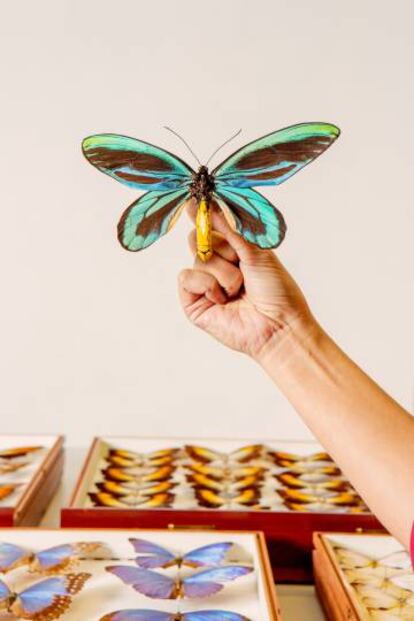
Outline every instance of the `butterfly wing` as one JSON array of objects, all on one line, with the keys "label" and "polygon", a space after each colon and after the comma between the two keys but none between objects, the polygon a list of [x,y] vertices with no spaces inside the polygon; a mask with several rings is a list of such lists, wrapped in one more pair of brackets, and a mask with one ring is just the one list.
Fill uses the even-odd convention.
[{"label": "butterfly wing", "polygon": [[230,225],[234,229],[248,241],[262,248],[275,248],[283,241],[286,231],[286,225],[282,215],[265,197],[249,187],[243,188],[221,185],[217,184],[214,196]]},{"label": "butterfly wing", "polygon": [[250,620],[246,617],[233,612],[220,610],[201,610],[183,614],[183,620],[186,621],[248,621]]},{"label": "butterfly wing", "polygon": [[260,498],[260,493],[258,488],[247,489],[242,491],[240,494],[231,496],[221,495],[211,490],[202,488],[195,488],[195,495],[200,505],[209,508],[231,508],[235,505],[239,505],[243,507],[251,507],[257,504],[257,503]]},{"label": "butterfly wing", "polygon": [[176,189],[191,182],[191,176],[194,171],[183,161],[167,151],[148,143],[130,137],[113,134],[100,134],[86,137],[82,143],[82,151],[87,160],[99,170],[126,185],[138,189],[167,191]]},{"label": "butterfly wing", "polygon": [[176,615],[165,612],[147,609],[126,609],[107,614],[98,621],[174,621]]},{"label": "butterfly wing", "polygon": [[336,139],[341,131],[334,125],[323,123],[303,123],[279,130],[252,142],[238,150],[213,170],[216,185],[220,187],[224,185],[239,188],[252,187],[262,185],[279,185],[311,162],[327,149]]},{"label": "butterfly wing", "polygon": [[12,594],[8,586],[4,581],[0,579],[0,611],[7,609],[9,604],[10,598]]},{"label": "butterfly wing", "polygon": [[0,450],[0,458],[5,459],[13,459],[18,457],[22,457],[38,451],[42,449],[42,446],[25,446],[27,447],[21,446],[23,447],[12,448],[8,449]]},{"label": "butterfly wing", "polygon": [[98,542],[76,542],[78,543],[65,544],[52,547],[41,551],[35,554],[29,566],[30,571],[39,572],[44,574],[57,573],[65,571],[72,567],[79,559],[79,554],[88,554],[102,547],[102,544]]},{"label": "butterfly wing", "polygon": [[183,556],[183,564],[193,567],[212,567],[222,564],[227,554],[233,546],[233,543],[229,542],[221,542],[219,543],[207,545],[193,550]]},{"label": "butterfly wing", "polygon": [[177,594],[175,581],[169,577],[147,569],[130,566],[118,565],[116,566],[106,566],[106,571],[115,575],[126,584],[131,586],[137,591],[151,598],[162,599],[175,599]]},{"label": "butterfly wing", "polygon": [[231,565],[205,570],[194,574],[182,580],[182,588],[185,597],[192,598],[205,597],[210,596],[222,590],[225,583],[246,575],[252,572],[252,567],[236,565]]},{"label": "butterfly wing", "polygon": [[26,563],[31,557],[31,553],[29,553],[18,545],[8,543],[4,542],[0,542],[0,573],[6,573]]},{"label": "butterfly wing", "polygon": [[15,491],[19,486],[19,484],[6,484],[0,486],[0,501],[3,500],[8,497],[15,492]]},{"label": "butterfly wing", "polygon": [[152,496],[142,496],[140,497],[131,493],[131,496],[123,496],[122,499],[105,492],[99,492],[95,493],[88,493],[89,497],[95,506],[101,506],[117,508],[127,508],[140,506],[142,508],[150,508],[169,507],[174,499],[174,494],[168,493],[158,493]]},{"label": "butterfly wing", "polygon": [[147,192],[128,207],[122,216],[118,224],[118,238],[122,246],[129,251],[139,251],[151,245],[172,228],[179,216],[185,203],[191,197],[187,187],[176,190]]},{"label": "butterfly wing", "polygon": [[18,617],[22,619],[29,619],[33,621],[50,621],[57,618],[67,611],[72,601],[72,596],[80,591],[90,575],[86,573],[80,573],[78,574],[69,574],[65,576],[55,577],[40,581],[26,589],[19,594],[11,607],[11,611]]},{"label": "butterfly wing", "polygon": [[138,554],[143,554],[146,556],[140,556],[136,557],[135,561],[138,566],[149,569],[160,567],[166,567],[174,564],[176,559],[177,558],[166,549],[143,539],[131,538],[129,540]]}]

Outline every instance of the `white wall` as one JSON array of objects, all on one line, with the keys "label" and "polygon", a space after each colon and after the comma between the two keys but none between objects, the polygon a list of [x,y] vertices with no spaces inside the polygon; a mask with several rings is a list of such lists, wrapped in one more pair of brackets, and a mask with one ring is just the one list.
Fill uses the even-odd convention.
[{"label": "white wall", "polygon": [[250,140],[288,124],[312,120],[333,121],[343,129],[342,137],[321,159],[280,188],[265,192],[284,212],[290,231],[278,254],[304,288],[316,315],[340,344],[400,402],[410,408],[412,395],[413,241],[413,6],[411,2],[304,0],[294,2],[226,0],[154,2],[93,0],[26,1],[2,4],[0,30],[1,217],[0,238],[1,290],[1,431],[63,431],[80,444],[96,433],[306,437],[310,434],[288,404],[252,362],[218,345],[186,322],[176,300],[176,274],[190,259],[185,240],[189,226],[184,217],[171,234],[142,254],[125,253],[117,243],[114,228],[121,213],[137,194],[93,170],[80,155],[81,138],[95,132],[119,132],[148,140],[189,158],[181,144],[161,127],[169,123],[188,139],[203,159],[239,126],[244,132],[221,156]]}]

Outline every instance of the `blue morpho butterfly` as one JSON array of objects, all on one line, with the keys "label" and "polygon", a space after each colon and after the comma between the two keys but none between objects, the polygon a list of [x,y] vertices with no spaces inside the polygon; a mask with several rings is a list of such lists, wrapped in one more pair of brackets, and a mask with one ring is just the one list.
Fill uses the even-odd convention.
[{"label": "blue morpho butterfly", "polygon": [[151,598],[162,599],[197,598],[210,596],[222,590],[226,582],[232,581],[253,571],[251,567],[236,565],[228,565],[205,570],[183,578],[173,578],[157,572],[142,568],[124,565],[106,566],[106,571],[112,573],[122,580],[125,584],[130,585],[137,591]]},{"label": "blue morpho butterfly", "polygon": [[83,587],[86,581],[90,578],[91,574],[87,573],[78,573],[50,578],[37,582],[19,593],[15,593],[8,587],[6,583],[0,580],[0,611],[6,611],[11,613],[20,619],[26,619],[36,621],[51,621],[61,616],[70,607],[72,600],[72,596],[78,593]]},{"label": "blue morpho butterfly", "polygon": [[130,538],[129,540],[137,553],[145,555],[136,557],[135,561],[138,566],[149,569],[158,568],[166,568],[175,565],[179,567],[183,565],[191,567],[212,567],[220,565],[224,560],[228,552],[234,545],[229,542],[223,542],[207,545],[193,550],[181,556],[176,556],[166,549],[143,539]]},{"label": "blue morpho butterfly", "polygon": [[44,574],[57,573],[70,569],[76,562],[80,554],[87,554],[93,552],[104,545],[98,542],[79,542],[55,546],[38,552],[29,551],[17,545],[5,542],[0,542],[0,573],[6,573],[16,568],[27,564],[30,571]]},{"label": "blue morpho butterfly", "polygon": [[[149,246],[170,230],[180,214],[185,203],[191,200],[198,205],[196,220],[197,252],[200,259],[205,262],[212,256],[211,207],[214,203],[221,208],[230,226],[248,241],[262,248],[276,248],[285,236],[286,226],[282,215],[267,199],[252,188],[256,186],[275,185],[281,184],[324,152],[341,133],[336,126],[327,123],[313,122],[299,124],[271,133],[240,148],[211,172],[198,160],[200,166],[197,173],[181,159],[167,151],[143,141],[121,135],[111,134],[94,135],[84,139],[82,145],[83,152],[88,161],[102,172],[130,187],[149,191],[131,204],[123,214],[118,225],[118,239],[124,248],[131,251],[139,251]],[[188,144],[180,137],[192,153]]]},{"label": "blue morpho butterfly", "polygon": [[171,613],[147,609],[127,609],[110,613],[101,618],[100,621],[249,621],[248,617],[232,612],[220,610],[205,610],[183,613]]}]

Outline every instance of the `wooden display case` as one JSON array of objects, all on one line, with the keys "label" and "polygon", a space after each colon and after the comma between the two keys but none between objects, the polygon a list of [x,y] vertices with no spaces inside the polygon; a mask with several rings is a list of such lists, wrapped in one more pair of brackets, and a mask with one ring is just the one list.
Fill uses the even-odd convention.
[{"label": "wooden display case", "polygon": [[[99,621],[111,612],[127,609],[156,610],[173,614],[205,610],[218,610],[229,611],[242,615],[248,621],[281,621],[280,611],[272,579],[272,574],[263,533],[230,531],[222,532],[209,532],[191,529],[179,532],[163,530],[111,529],[63,529],[57,530],[17,528],[0,530],[1,541],[35,553],[58,545],[94,542],[100,544],[91,551],[84,550],[77,553],[76,562],[69,565],[63,573],[79,574],[84,572],[91,574],[81,591],[73,597],[70,608],[59,618],[63,621]],[[149,597],[124,582],[105,568],[119,566],[138,569],[136,559],[138,554],[130,539],[142,539],[162,547],[181,558],[187,553],[200,547],[228,542],[234,545],[218,563],[219,567],[238,565],[248,567],[250,572],[232,581],[222,582],[223,589],[207,597],[201,597],[164,599]],[[46,577],[30,571],[30,566],[24,564],[1,577],[17,593]],[[168,576],[173,580],[181,580],[207,569],[182,566],[152,569],[159,575]]]},{"label": "wooden display case", "polygon": [[313,564],[316,591],[329,621],[368,621],[372,619],[414,619],[414,577],[408,552],[402,548],[401,544],[391,536],[384,534],[371,534],[315,533],[314,540]]},{"label": "wooden display case", "polygon": [[[66,527],[146,527],[179,529],[198,526],[207,529],[254,529],[265,533],[275,578],[280,582],[312,582],[311,553],[313,532],[317,530],[339,530],[353,532],[357,529],[380,529],[380,524],[364,505],[336,466],[326,454],[319,455],[323,449],[315,442],[251,441],[250,447],[262,447],[258,454],[240,451],[241,442],[218,439],[185,439],[103,437],[94,439],[67,507],[62,508],[61,524]],[[149,507],[144,497],[142,504],[128,505],[122,493],[122,482],[120,496],[112,496],[113,506],[97,506],[102,499],[99,493],[107,483],[106,479],[113,455],[118,451],[121,456],[133,452],[147,460],[154,451],[176,450],[170,481],[173,486],[168,493],[173,500],[167,500],[164,506]],[[188,485],[188,478],[193,479],[194,472],[188,470],[192,463],[200,464],[197,469],[220,467],[220,458],[237,469],[252,468],[262,472],[256,482],[256,492],[251,490],[253,501],[246,496],[250,504],[240,505],[232,501],[219,507],[200,506],[197,501],[200,487]],[[192,453],[190,458],[186,447],[208,447],[210,451],[204,461],[197,462]],[[325,490],[324,485],[339,485],[339,491]],[[116,481],[110,481],[109,489],[118,489]],[[246,489],[241,489],[238,497],[244,499]],[[213,457],[217,452],[217,460],[208,461],[207,457]],[[317,502],[307,502],[318,494]],[[350,502],[336,505],[337,500]],[[322,481],[322,487],[318,488],[316,481]],[[302,467],[304,472],[296,476]]]},{"label": "wooden display case", "polygon": [[39,435],[0,435],[0,526],[35,525],[39,522],[59,484],[62,474],[64,457],[63,446],[64,440],[62,436],[52,435]]}]

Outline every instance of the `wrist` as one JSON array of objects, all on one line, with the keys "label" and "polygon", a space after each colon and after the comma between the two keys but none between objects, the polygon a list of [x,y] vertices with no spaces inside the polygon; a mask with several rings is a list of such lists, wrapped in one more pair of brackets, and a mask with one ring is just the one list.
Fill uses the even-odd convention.
[{"label": "wrist", "polygon": [[274,373],[277,369],[285,366],[291,363],[300,356],[306,355],[310,355],[312,350],[316,347],[323,337],[325,333],[314,317],[310,313],[305,316],[297,316],[286,322],[275,331],[266,343],[254,358],[265,371],[270,374]]}]

